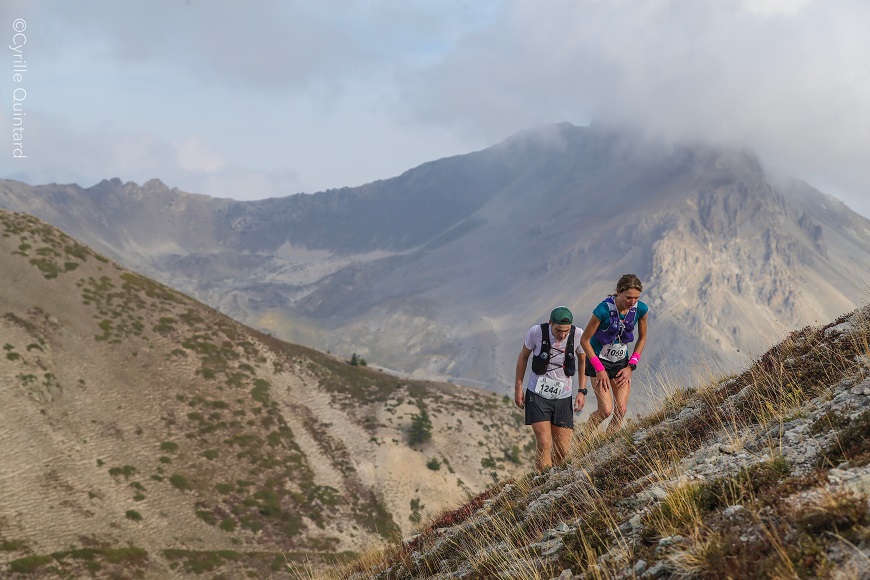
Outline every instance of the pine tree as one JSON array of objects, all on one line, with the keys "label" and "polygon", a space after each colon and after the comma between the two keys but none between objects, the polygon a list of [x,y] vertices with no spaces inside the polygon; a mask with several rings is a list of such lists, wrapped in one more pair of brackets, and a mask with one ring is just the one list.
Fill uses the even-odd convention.
[{"label": "pine tree", "polygon": [[409,441],[410,445],[421,444],[431,439],[431,434],[432,424],[425,407],[420,406],[420,414],[412,414],[411,419],[411,427],[409,437]]}]

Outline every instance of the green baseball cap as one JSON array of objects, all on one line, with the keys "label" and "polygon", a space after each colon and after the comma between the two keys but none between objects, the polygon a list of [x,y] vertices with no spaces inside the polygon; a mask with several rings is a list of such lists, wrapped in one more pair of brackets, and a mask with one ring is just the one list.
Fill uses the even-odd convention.
[{"label": "green baseball cap", "polygon": [[570,310],[566,307],[562,306],[558,306],[552,310],[550,317],[550,321],[556,324],[573,324],[573,315]]}]

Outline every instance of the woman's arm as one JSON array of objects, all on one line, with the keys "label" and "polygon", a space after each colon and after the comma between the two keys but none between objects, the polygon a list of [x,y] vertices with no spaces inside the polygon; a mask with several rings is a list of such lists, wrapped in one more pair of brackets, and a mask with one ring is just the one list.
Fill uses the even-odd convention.
[{"label": "woman's arm", "polygon": [[596,316],[592,316],[581,336],[580,344],[586,356],[590,358],[595,356],[594,350],[591,345],[591,338],[598,329],[600,322]]},{"label": "woman's arm", "polygon": [[[639,360],[646,341],[647,321],[645,316],[638,321],[637,327],[638,331],[638,337],[633,352],[629,361],[630,364],[636,364]],[[618,372],[616,379],[618,385],[629,384],[633,370],[629,367],[625,367]]]},{"label": "woman's arm", "polygon": [[633,354],[640,356],[644,348],[647,336],[647,317],[645,316],[639,320],[637,325],[638,331],[638,338],[636,342],[634,347]]},{"label": "woman's arm", "polygon": [[585,353],[596,372],[595,383],[596,387],[602,390],[602,392],[608,392],[610,387],[610,382],[607,373],[602,364],[596,355],[591,345],[591,339],[594,334],[600,325],[600,320],[593,314],[581,337],[581,345]]},{"label": "woman's arm", "polygon": [[585,405],[585,395],[579,390],[586,387],[586,377],[585,372],[586,354],[582,344],[580,344],[574,348],[577,359],[577,369],[578,391],[574,406],[574,411],[577,412],[581,411]]}]

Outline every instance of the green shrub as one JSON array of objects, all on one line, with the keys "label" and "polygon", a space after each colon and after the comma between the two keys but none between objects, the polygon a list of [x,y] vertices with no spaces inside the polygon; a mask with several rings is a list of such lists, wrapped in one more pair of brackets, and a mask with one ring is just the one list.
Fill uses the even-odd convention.
[{"label": "green shrub", "polygon": [[251,392],[251,395],[254,400],[264,405],[268,404],[270,400],[269,393],[270,384],[268,381],[261,379],[255,379],[255,385]]},{"label": "green shrub", "polygon": [[38,569],[47,564],[51,563],[54,559],[49,556],[31,555],[9,562],[10,571],[22,574],[29,574],[33,573]]},{"label": "green shrub", "polygon": [[60,271],[59,267],[55,263],[50,260],[44,259],[31,259],[30,263],[38,268],[46,279],[56,278]]},{"label": "green shrub", "polygon": [[441,466],[441,462],[436,458],[432,457],[426,464],[426,467],[431,470],[436,471],[440,470]]},{"label": "green shrub", "polygon": [[9,552],[20,551],[27,549],[27,545],[24,541],[20,540],[3,540],[0,544],[0,551],[5,551]]},{"label": "green shrub", "polygon": [[137,471],[135,467],[128,465],[121,467],[114,467],[109,469],[109,474],[113,477],[117,477],[123,475],[125,479],[129,479],[131,475],[135,474]]},{"label": "green shrub", "polygon": [[138,511],[134,510],[128,510],[125,515],[127,519],[129,519],[133,521],[140,521],[143,519],[141,515]]},{"label": "green shrub", "polygon": [[514,464],[521,464],[520,456],[520,452],[519,447],[515,445],[509,450],[505,450],[504,455],[507,460]]},{"label": "green shrub", "polygon": [[181,491],[185,491],[191,489],[191,486],[189,482],[186,477],[180,474],[174,474],[170,476],[169,481],[173,486]]}]

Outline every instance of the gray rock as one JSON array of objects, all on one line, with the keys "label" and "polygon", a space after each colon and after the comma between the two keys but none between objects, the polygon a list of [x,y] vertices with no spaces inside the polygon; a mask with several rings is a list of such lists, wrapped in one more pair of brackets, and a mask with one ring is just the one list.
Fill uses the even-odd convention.
[{"label": "gray rock", "polygon": [[660,561],[645,571],[640,577],[647,578],[657,578],[663,576],[668,573],[668,567],[665,561]]},{"label": "gray rock", "polygon": [[635,575],[640,575],[647,569],[648,565],[646,561],[641,559],[636,562],[633,569]]},{"label": "gray rock", "polygon": [[675,536],[664,537],[659,540],[658,544],[665,547],[680,543],[684,541],[684,537],[680,535],[673,535]]},{"label": "gray rock", "polygon": [[826,337],[829,337],[836,333],[837,334],[848,332],[853,326],[852,322],[853,321],[849,320],[834,326],[827,328],[824,332]]},{"label": "gray rock", "polygon": [[743,505],[737,504],[738,505],[733,505],[726,508],[723,512],[723,516],[728,518],[732,517],[736,514],[743,511],[745,509]]},{"label": "gray rock", "polygon": [[700,409],[695,408],[690,406],[686,406],[688,407],[683,408],[677,416],[675,421],[682,421],[690,419],[695,417],[700,414]]},{"label": "gray rock", "polygon": [[738,444],[730,443],[726,444],[724,443],[718,445],[718,451],[724,454],[734,456],[739,452],[741,448]]},{"label": "gray rock", "polygon": [[549,542],[543,543],[543,549],[541,553],[541,557],[547,557],[552,556],[558,553],[564,549],[564,545],[560,539],[554,539]]}]

